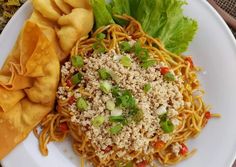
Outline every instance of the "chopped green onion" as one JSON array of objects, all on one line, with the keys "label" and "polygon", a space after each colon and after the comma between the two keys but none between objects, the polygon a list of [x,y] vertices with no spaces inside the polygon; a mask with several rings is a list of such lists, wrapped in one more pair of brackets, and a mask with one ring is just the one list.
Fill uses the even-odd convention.
[{"label": "chopped green onion", "polygon": [[110,133],[113,135],[117,134],[123,129],[123,125],[121,124],[117,124],[113,126],[110,128]]},{"label": "chopped green onion", "polygon": [[135,115],[133,115],[133,119],[136,123],[140,122],[143,118],[143,114],[144,114],[142,110],[139,109]]},{"label": "chopped green onion", "polygon": [[105,53],[106,52],[106,48],[99,42],[97,42],[93,44],[93,49],[98,53]]},{"label": "chopped green onion", "polygon": [[104,39],[106,36],[104,33],[100,33],[96,35],[96,38],[100,40]]},{"label": "chopped green onion", "polygon": [[134,162],[130,161],[123,167],[133,167],[133,163]]},{"label": "chopped green onion", "polygon": [[135,98],[134,98],[129,90],[124,90],[126,91],[123,91],[121,95],[116,98],[116,105],[119,106],[126,108],[133,108],[136,104],[136,102]]},{"label": "chopped green onion", "polygon": [[86,110],[88,107],[87,101],[81,97],[79,98],[78,99],[76,103],[78,109],[81,110]]},{"label": "chopped green onion", "polygon": [[106,108],[111,111],[115,109],[115,104],[112,100],[108,100],[106,103]]},{"label": "chopped green onion", "polygon": [[114,108],[111,112],[111,116],[118,116],[122,115],[123,112],[122,109],[118,108]]},{"label": "chopped green onion", "polygon": [[118,86],[114,86],[111,91],[113,96],[116,97],[120,96],[121,95],[121,91],[119,87]]},{"label": "chopped green onion", "polygon": [[146,93],[149,92],[151,88],[151,84],[149,83],[147,84],[145,84],[143,89],[144,89],[145,94]]},{"label": "chopped green onion", "polygon": [[141,63],[141,67],[145,68],[146,69],[156,64],[156,61],[154,60],[148,59],[150,60],[147,60]]},{"label": "chopped green onion", "polygon": [[100,88],[103,92],[107,94],[111,92],[112,86],[108,81],[104,81],[100,82]]},{"label": "chopped green onion", "polygon": [[83,58],[80,56],[72,56],[71,59],[72,65],[75,67],[82,67],[84,64]]},{"label": "chopped green onion", "polygon": [[120,44],[121,51],[125,52],[129,52],[131,49],[132,48],[130,44],[128,43],[130,42],[125,41]]},{"label": "chopped green onion", "polygon": [[104,123],[105,119],[103,116],[99,116],[95,117],[92,121],[92,125],[95,127],[98,127],[102,125]]},{"label": "chopped green onion", "polygon": [[135,107],[134,107],[130,109],[129,108],[129,113],[128,114],[130,115],[134,115],[138,113],[139,109],[136,105]]},{"label": "chopped green onion", "polygon": [[104,68],[102,68],[98,70],[99,75],[101,79],[106,80],[110,78],[111,76],[109,72],[107,72],[109,71]]},{"label": "chopped green onion", "polygon": [[109,119],[110,122],[121,122],[121,123],[125,121],[126,120],[124,116],[120,115],[121,116],[110,116]]},{"label": "chopped green onion", "polygon": [[167,81],[175,81],[175,76],[170,72],[169,72],[164,75],[164,79]]},{"label": "chopped green onion", "polygon": [[72,83],[75,85],[81,82],[82,78],[83,77],[81,73],[76,73],[78,74],[73,75],[71,78]]},{"label": "chopped green onion", "polygon": [[141,44],[139,41],[135,43],[134,47],[135,55],[137,56],[141,63],[141,67],[145,68],[146,69],[151,66],[153,66],[156,62],[155,60],[151,59],[150,60],[150,55],[148,54],[148,50],[144,48],[142,48]]},{"label": "chopped green onion", "polygon": [[130,58],[128,56],[124,56],[120,59],[120,63],[125,67],[131,67],[132,63]]},{"label": "chopped green onion", "polygon": [[109,71],[110,73],[110,75],[113,81],[114,80],[117,84],[120,80],[120,79],[118,75],[114,72],[113,71]]},{"label": "chopped green onion", "polygon": [[173,123],[169,120],[164,120],[166,121],[161,121],[160,125],[161,125],[162,130],[166,133],[169,133],[173,132],[174,128],[174,127]]},{"label": "chopped green onion", "polygon": [[167,112],[159,116],[160,120],[163,122],[167,120]]}]

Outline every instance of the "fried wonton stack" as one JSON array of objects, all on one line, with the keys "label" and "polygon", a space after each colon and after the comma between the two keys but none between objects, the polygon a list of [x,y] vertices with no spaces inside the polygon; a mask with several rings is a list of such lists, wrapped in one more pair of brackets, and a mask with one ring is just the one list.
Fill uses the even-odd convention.
[{"label": "fried wonton stack", "polygon": [[89,0],[32,0],[34,8],[37,13],[38,16],[42,17],[52,24],[53,24],[58,38],[59,39],[59,43],[61,48],[64,53],[64,58],[62,55],[61,59],[65,58],[70,52],[72,48],[75,44],[77,40],[84,36],[85,36],[92,30],[94,21],[93,18],[93,14],[92,9],[89,3]]},{"label": "fried wonton stack", "polygon": [[9,55],[3,67],[0,72],[0,160],[5,156],[19,143],[26,138],[29,133],[42,119],[46,115],[53,109],[57,87],[59,81],[60,67],[59,59],[53,43],[49,39],[45,33],[46,32],[36,24],[30,21],[27,21],[12,51]]}]

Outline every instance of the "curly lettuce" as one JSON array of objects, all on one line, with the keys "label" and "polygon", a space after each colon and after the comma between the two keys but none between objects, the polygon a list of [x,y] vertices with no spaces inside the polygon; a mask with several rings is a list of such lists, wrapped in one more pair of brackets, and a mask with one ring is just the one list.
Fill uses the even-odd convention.
[{"label": "curly lettuce", "polygon": [[115,14],[121,15],[124,14],[130,15],[140,22],[144,31],[148,34],[155,38],[159,38],[164,45],[166,49],[174,53],[179,54],[186,51],[190,43],[194,37],[198,28],[197,22],[194,20],[183,15],[183,5],[188,4],[182,0],[112,0],[110,3],[106,4],[104,0],[91,0],[93,9],[94,9],[95,19],[98,24],[96,28],[116,22],[117,24],[122,25],[126,24],[125,20],[121,20],[114,17]]}]

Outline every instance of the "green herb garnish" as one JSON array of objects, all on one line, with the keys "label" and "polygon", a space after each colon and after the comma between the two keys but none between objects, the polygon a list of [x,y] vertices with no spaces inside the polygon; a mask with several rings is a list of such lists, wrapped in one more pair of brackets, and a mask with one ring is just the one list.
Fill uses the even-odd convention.
[{"label": "green herb garnish", "polygon": [[80,110],[86,110],[88,108],[88,104],[86,100],[81,97],[79,98],[78,99],[76,103],[77,108]]},{"label": "green herb garnish", "polygon": [[105,120],[104,116],[98,116],[96,117],[92,120],[92,124],[94,127],[98,127],[102,125],[103,124]]},{"label": "green herb garnish", "polygon": [[101,79],[106,80],[110,78],[111,78],[111,76],[109,72],[107,72],[109,71],[104,68],[102,68],[98,70],[99,76]]},{"label": "green herb garnish", "polygon": [[120,42],[120,47],[121,51],[125,52],[129,52],[132,48],[130,44],[128,43],[130,42],[125,41],[121,43]]},{"label": "green herb garnish", "polygon": [[166,73],[164,76],[164,80],[169,81],[175,81],[175,76],[170,72]]},{"label": "green herb garnish", "polygon": [[71,59],[72,65],[75,67],[83,67],[84,63],[83,58],[80,56],[72,56]]},{"label": "green herb garnish", "polygon": [[123,129],[123,125],[121,124],[117,124],[113,126],[110,128],[110,133],[113,135],[117,134]]},{"label": "green herb garnish", "polygon": [[103,33],[98,33],[96,36],[96,37],[98,40],[102,40],[105,39],[106,35]]},{"label": "green herb garnish", "polygon": [[115,109],[115,105],[114,101],[110,100],[109,99],[106,103],[106,108],[111,111]]},{"label": "green herb garnish", "polygon": [[80,73],[76,73],[78,74],[73,75],[71,78],[72,83],[75,85],[81,82],[83,77],[84,76]]},{"label": "green herb garnish", "polygon": [[149,92],[151,89],[151,84],[149,83],[147,84],[145,84],[143,89],[145,93]]},{"label": "green herb garnish", "polygon": [[174,127],[173,123],[169,120],[164,120],[166,121],[161,121],[160,124],[162,129],[165,133],[169,133],[173,132],[174,128]]},{"label": "green herb garnish", "polygon": [[132,63],[130,58],[128,56],[124,56],[120,59],[120,63],[125,67],[131,67]]},{"label": "green herb garnish", "polygon": [[108,81],[101,81],[100,84],[100,88],[103,92],[107,94],[111,92],[112,86]]}]

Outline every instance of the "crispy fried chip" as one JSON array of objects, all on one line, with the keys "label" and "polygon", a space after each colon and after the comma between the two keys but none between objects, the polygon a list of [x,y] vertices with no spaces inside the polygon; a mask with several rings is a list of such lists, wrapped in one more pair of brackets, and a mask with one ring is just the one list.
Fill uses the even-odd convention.
[{"label": "crispy fried chip", "polygon": [[93,25],[93,14],[92,10],[89,10],[81,8],[75,8],[77,9],[73,9],[71,13],[67,15],[62,16],[59,18],[58,23],[61,27],[61,28],[57,33],[62,49],[67,53],[69,53],[72,48],[77,40],[82,37],[87,35],[92,29]]},{"label": "crispy fried chip", "polygon": [[0,72],[0,146],[0,159],[7,155],[16,145],[26,138],[30,131],[41,121],[43,117],[53,109],[56,91],[59,80],[60,65],[58,56],[53,46],[50,42],[47,37],[37,24],[27,21],[12,52],[9,56],[3,68]]},{"label": "crispy fried chip", "polygon": [[51,0],[33,0],[33,5],[36,10],[42,14],[42,15],[50,20],[55,21],[57,21],[61,15],[61,11],[57,8],[56,4]]}]

